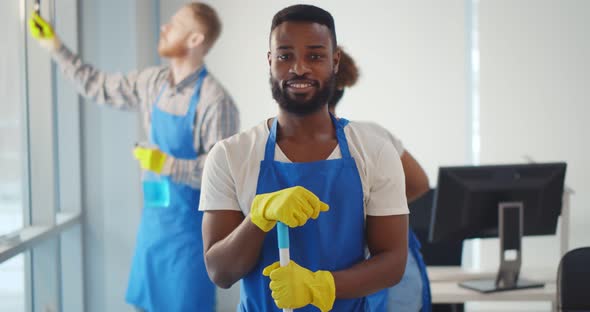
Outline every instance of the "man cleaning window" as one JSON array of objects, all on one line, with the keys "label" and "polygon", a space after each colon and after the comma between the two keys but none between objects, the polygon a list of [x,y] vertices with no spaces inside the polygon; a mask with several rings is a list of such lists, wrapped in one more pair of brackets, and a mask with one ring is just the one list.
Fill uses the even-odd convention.
[{"label": "man cleaning window", "polygon": [[207,70],[203,60],[218,38],[221,30],[221,23],[215,11],[206,4],[194,2],[185,5],[174,14],[170,21],[161,27],[158,49],[160,56],[169,60],[169,66],[153,67],[127,74],[107,74],[83,62],[62,43],[49,24],[34,12],[30,20],[30,32],[49,52],[66,77],[73,81],[82,95],[101,104],[105,104],[117,109],[134,111],[141,114],[144,128],[150,139],[149,146],[138,146],[133,152],[148,176],[150,172],[163,176],[165,180],[167,198],[156,205],[150,204],[149,188],[144,188],[144,206],[126,297],[127,302],[140,310],[151,311],[214,311],[215,299],[215,286],[208,278],[203,258],[201,228],[202,213],[198,211],[203,166],[209,152],[217,141],[235,134],[239,128],[238,112],[231,97],[218,81]]}]

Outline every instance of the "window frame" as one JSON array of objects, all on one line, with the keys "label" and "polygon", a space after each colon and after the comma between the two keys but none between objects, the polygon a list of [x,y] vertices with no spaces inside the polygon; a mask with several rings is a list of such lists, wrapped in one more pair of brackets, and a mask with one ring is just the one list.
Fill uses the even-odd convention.
[{"label": "window frame", "polygon": [[[25,255],[25,311],[84,311],[84,280],[81,220],[82,205],[81,182],[80,125],[79,98],[73,90],[69,91],[58,82],[55,66],[48,55],[28,34],[27,20],[34,4],[34,0],[19,0],[20,18],[18,33],[22,40],[17,49],[22,57],[19,66],[23,73],[21,93],[22,105],[21,124],[23,165],[22,192],[23,228],[0,237],[5,239],[5,244],[0,244],[0,263],[21,254]],[[51,1],[41,1],[41,13],[54,24],[68,45],[77,49],[78,45],[77,18],[78,0],[60,0],[59,4]],[[56,9],[59,10],[60,23],[56,23]]]}]

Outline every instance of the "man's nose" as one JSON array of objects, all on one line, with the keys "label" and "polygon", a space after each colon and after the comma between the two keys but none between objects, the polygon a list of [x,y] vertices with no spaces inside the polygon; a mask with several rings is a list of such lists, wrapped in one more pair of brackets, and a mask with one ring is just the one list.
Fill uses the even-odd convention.
[{"label": "man's nose", "polygon": [[310,68],[307,63],[303,60],[299,60],[299,61],[294,62],[290,69],[290,73],[293,73],[298,76],[302,76],[310,72]]}]

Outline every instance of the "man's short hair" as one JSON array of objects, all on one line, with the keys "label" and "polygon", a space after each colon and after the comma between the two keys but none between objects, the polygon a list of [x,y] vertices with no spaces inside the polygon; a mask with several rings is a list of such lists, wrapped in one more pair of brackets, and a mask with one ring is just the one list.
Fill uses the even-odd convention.
[{"label": "man's short hair", "polygon": [[204,27],[205,31],[205,37],[204,41],[207,49],[211,48],[216,41],[219,37],[221,32],[222,25],[220,20],[216,12],[213,8],[206,4],[198,2],[193,2],[186,4],[192,11],[195,19],[200,25]]},{"label": "man's short hair", "polygon": [[307,22],[320,24],[325,26],[330,30],[332,39],[333,48],[336,49],[337,43],[334,19],[330,13],[316,6],[299,4],[287,7],[281,10],[274,15],[271,26],[271,33],[278,26],[284,22]]}]

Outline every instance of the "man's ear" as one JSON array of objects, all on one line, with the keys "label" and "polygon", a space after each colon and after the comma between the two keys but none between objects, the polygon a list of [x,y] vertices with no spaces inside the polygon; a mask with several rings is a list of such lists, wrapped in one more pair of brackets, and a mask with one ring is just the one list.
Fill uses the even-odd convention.
[{"label": "man's ear", "polygon": [[267,58],[269,66],[271,66],[272,62],[272,58],[271,58],[272,56],[270,51],[268,51],[267,54]]},{"label": "man's ear", "polygon": [[203,44],[205,40],[205,38],[204,34],[196,32],[189,36],[188,43],[188,47],[191,48],[195,48]]},{"label": "man's ear", "polygon": [[333,70],[334,74],[337,74],[339,70],[339,63],[341,55],[341,52],[339,48],[337,48],[333,56],[334,68]]}]

